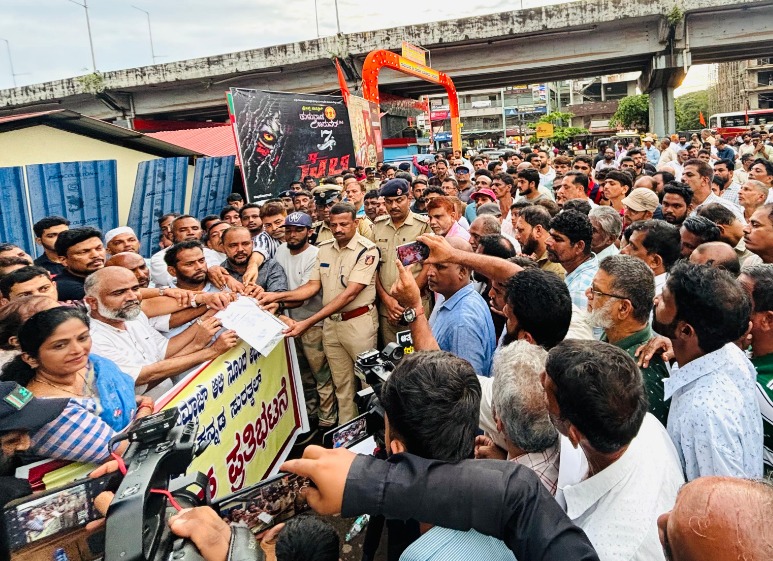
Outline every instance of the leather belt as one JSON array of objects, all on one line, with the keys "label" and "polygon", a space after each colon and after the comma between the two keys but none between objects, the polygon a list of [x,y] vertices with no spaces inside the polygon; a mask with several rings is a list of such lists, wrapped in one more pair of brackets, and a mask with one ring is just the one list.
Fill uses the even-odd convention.
[{"label": "leather belt", "polygon": [[371,305],[367,305],[345,312],[332,314],[328,317],[333,321],[339,322],[342,321],[347,321],[361,316],[365,314],[371,310],[373,306]]}]

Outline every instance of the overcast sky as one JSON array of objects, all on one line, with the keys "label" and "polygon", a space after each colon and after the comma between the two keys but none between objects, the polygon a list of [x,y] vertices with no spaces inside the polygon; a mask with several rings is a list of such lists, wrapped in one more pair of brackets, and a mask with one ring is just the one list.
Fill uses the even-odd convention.
[{"label": "overcast sky", "polygon": [[[250,49],[316,38],[315,0],[87,0],[89,11],[97,70],[107,71],[148,65],[152,62],[146,15],[132,6],[150,11],[154,49],[159,63]],[[91,59],[84,9],[75,4],[84,0],[0,0],[0,38],[9,41],[17,85],[32,84],[91,73]],[[519,0],[338,0],[341,31],[346,33],[499,12],[519,8]],[[336,31],[335,0],[316,0],[321,36],[333,35]],[[0,88],[7,88],[13,85],[6,43],[0,40]],[[522,0],[525,8],[561,3],[569,0]]]}]

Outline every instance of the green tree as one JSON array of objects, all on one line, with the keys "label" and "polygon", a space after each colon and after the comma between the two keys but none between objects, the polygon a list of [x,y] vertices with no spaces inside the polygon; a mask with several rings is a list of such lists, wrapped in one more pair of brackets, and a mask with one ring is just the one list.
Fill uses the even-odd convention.
[{"label": "green tree", "polygon": [[615,126],[619,125],[627,129],[646,130],[649,122],[649,97],[646,93],[641,95],[628,96],[620,100],[618,107],[610,120],[610,125]]},{"label": "green tree", "polygon": [[581,134],[587,134],[587,129],[562,125],[569,124],[574,114],[565,112],[552,112],[539,118],[537,122],[546,122],[554,125],[554,135],[550,137],[555,144],[562,145],[566,144],[573,136]]},{"label": "green tree", "polygon": [[677,131],[684,131],[704,128],[705,125],[700,123],[700,114],[703,113],[704,118],[708,123],[709,111],[709,90],[704,90],[685,94],[675,99],[676,123]]}]

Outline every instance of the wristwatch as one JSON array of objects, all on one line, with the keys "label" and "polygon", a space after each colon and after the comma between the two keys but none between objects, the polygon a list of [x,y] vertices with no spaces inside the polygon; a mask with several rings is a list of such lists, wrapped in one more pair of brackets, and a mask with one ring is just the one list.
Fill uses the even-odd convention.
[{"label": "wristwatch", "polygon": [[164,296],[164,295],[166,288],[167,287],[158,287],[159,297]]},{"label": "wristwatch", "polygon": [[[408,325],[414,322],[418,316],[417,312],[415,308],[408,308],[404,310],[400,323],[404,325]],[[423,307],[421,310],[423,314]]]}]

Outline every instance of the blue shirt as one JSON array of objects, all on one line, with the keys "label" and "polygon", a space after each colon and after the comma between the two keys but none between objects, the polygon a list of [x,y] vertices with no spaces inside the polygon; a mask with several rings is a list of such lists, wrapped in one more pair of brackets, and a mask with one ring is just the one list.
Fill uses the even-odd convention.
[{"label": "blue shirt", "polygon": [[754,367],[739,348],[731,342],[720,349],[673,369],[670,377],[664,379],[664,400],[671,398],[667,429],[676,447],[688,482],[698,477],[712,475],[751,478],[761,478],[763,471],[763,426],[756,395]]},{"label": "blue shirt", "polygon": [[718,158],[723,159],[728,159],[732,161],[736,160],[735,159],[735,152],[729,146],[725,146],[725,148],[720,150],[720,149],[717,150],[717,154]]},{"label": "blue shirt", "polygon": [[501,540],[479,533],[474,530],[461,531],[435,526],[410,545],[400,556],[400,561],[467,561],[473,559],[484,559],[488,561],[515,561],[515,557],[512,552]]},{"label": "blue shirt", "polygon": [[572,302],[584,312],[587,308],[587,298],[585,292],[587,288],[591,286],[593,278],[598,270],[599,264],[595,254],[591,254],[591,258],[583,263],[573,271],[565,275],[565,282],[569,290]]},{"label": "blue shirt", "polygon": [[487,303],[474,289],[473,284],[468,284],[445,301],[440,295],[429,319],[433,334],[440,348],[468,361],[479,375],[489,376],[496,340],[492,318]]},{"label": "blue shirt", "polygon": [[653,165],[657,165],[660,155],[660,151],[652,144],[649,149],[644,146],[642,148],[646,155],[647,161]]}]

